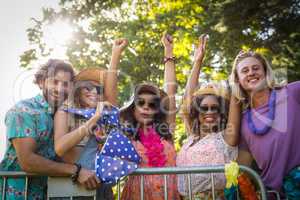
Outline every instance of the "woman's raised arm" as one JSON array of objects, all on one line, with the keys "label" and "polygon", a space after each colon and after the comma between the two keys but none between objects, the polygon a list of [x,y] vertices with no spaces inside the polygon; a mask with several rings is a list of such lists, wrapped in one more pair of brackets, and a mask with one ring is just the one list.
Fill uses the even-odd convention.
[{"label": "woman's raised arm", "polygon": [[183,114],[183,120],[188,133],[190,133],[190,125],[188,117],[187,118],[189,107],[192,102],[192,96],[195,91],[196,88],[199,87],[199,81],[198,81],[202,63],[205,53],[208,36],[204,34],[202,34],[199,38],[199,43],[194,55],[193,67],[187,82],[183,98],[183,102],[182,106],[183,106],[182,110]]},{"label": "woman's raised arm", "polygon": [[112,50],[112,54],[110,64],[110,66],[106,73],[106,77],[104,85],[104,91],[105,101],[109,102],[113,105],[117,106],[117,101],[118,91],[117,87],[118,79],[118,65],[120,61],[121,55],[124,50],[128,44],[128,43],[127,39],[121,38],[123,39],[116,39],[114,42]]},{"label": "woman's raised arm", "polygon": [[224,139],[228,145],[229,144],[230,146],[234,146],[238,145],[240,132],[241,111],[241,103],[237,98],[232,95],[231,94],[230,102],[228,118],[228,120],[225,131],[224,132]]},{"label": "woman's raised arm", "polygon": [[173,37],[165,33],[162,37],[161,41],[164,46],[164,62],[165,66],[164,77],[164,87],[166,92],[168,96],[169,106],[169,111],[167,119],[168,125],[169,123],[171,133],[173,133],[175,129],[176,119],[176,100],[175,98],[177,89],[177,85],[175,69],[175,58],[173,54]]}]

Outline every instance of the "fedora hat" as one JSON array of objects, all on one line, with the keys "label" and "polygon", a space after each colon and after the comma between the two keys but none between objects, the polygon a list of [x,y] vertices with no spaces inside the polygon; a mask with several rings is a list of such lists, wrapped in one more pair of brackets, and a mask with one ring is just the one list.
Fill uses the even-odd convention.
[{"label": "fedora hat", "polygon": [[104,85],[105,77],[106,79],[106,69],[102,68],[87,68],[82,70],[75,76],[74,80],[77,82],[78,81],[91,81],[95,82],[100,85]]}]

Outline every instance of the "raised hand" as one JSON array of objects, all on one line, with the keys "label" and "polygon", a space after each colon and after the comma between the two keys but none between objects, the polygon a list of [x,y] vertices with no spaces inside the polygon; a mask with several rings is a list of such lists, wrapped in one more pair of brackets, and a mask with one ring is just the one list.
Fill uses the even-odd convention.
[{"label": "raised hand", "polygon": [[198,46],[195,51],[194,56],[194,62],[202,62],[203,59],[205,54],[207,39],[208,41],[208,36],[207,34],[203,34],[199,37],[199,41]]},{"label": "raised hand", "polygon": [[118,80],[118,65],[120,61],[122,53],[128,44],[128,40],[123,38],[119,39],[116,39],[113,44],[112,51],[112,52],[109,69],[106,72],[106,80],[104,86],[104,92],[105,100],[113,104],[113,105],[117,105],[118,101],[117,102],[118,90],[117,86]]},{"label": "raised hand", "polygon": [[121,39],[116,39],[113,44],[112,52],[115,53],[119,54],[120,55],[126,47],[128,44],[128,40],[124,38],[119,38]]},{"label": "raised hand", "polygon": [[100,101],[102,102],[98,102],[97,107],[95,113],[95,115],[90,119],[94,118],[97,122],[99,120],[101,116],[104,109],[104,107],[110,110],[112,106],[113,105],[109,102],[105,101]]},{"label": "raised hand", "polygon": [[161,41],[165,48],[173,48],[173,40],[172,36],[166,33],[164,33],[161,39]]},{"label": "raised hand", "polygon": [[170,57],[173,56],[173,40],[172,36],[166,33],[164,33],[161,39],[162,44],[164,45],[165,55],[166,57]]},{"label": "raised hand", "polygon": [[110,109],[112,105],[111,104],[111,103],[104,101],[106,102],[101,101],[103,102],[98,102],[97,107],[95,113],[92,118],[90,118],[87,122],[88,129],[90,130],[89,132],[89,134],[91,134],[94,132],[90,131],[93,130],[96,125],[97,127],[97,123],[100,118],[102,115],[104,107],[108,108],[109,109]]}]

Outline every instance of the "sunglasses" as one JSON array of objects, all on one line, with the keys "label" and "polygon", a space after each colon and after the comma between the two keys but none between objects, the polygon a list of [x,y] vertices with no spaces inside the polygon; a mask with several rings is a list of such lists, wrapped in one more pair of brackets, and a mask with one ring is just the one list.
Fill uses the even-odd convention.
[{"label": "sunglasses", "polygon": [[212,113],[220,113],[220,107],[218,106],[201,106],[199,107],[199,111],[201,114],[205,114],[209,112]]},{"label": "sunglasses", "polygon": [[155,99],[150,101],[146,101],[145,99],[141,98],[137,98],[135,101],[135,105],[139,107],[142,107],[147,104],[148,107],[153,110],[157,110],[159,107],[159,99]]},{"label": "sunglasses", "polygon": [[90,92],[95,89],[96,89],[96,91],[98,95],[102,95],[104,93],[103,89],[104,90],[103,86],[97,86],[92,84],[89,84],[81,86],[82,89],[85,89]]}]

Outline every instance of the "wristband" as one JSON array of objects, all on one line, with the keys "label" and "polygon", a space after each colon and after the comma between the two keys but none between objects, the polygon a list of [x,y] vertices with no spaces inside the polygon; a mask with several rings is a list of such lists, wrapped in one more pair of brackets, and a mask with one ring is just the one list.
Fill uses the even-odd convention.
[{"label": "wristband", "polygon": [[164,57],[163,62],[165,64],[170,61],[174,62],[175,64],[176,57],[174,56],[170,57]]},{"label": "wristband", "polygon": [[76,183],[79,176],[79,174],[81,170],[81,168],[82,168],[80,164],[76,163],[73,164],[77,167],[75,168],[77,168],[75,173],[71,176],[71,179],[73,183]]}]

